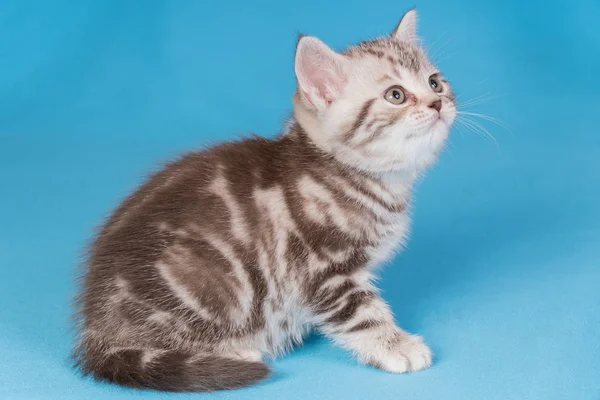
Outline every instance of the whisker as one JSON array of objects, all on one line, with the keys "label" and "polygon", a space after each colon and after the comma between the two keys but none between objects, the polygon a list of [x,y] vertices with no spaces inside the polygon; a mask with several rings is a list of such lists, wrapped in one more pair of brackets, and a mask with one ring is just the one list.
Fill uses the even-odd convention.
[{"label": "whisker", "polygon": [[453,151],[456,147],[456,146],[452,141],[450,137],[446,140],[446,145],[444,150],[448,153],[454,158],[455,158],[455,153],[454,155]]},{"label": "whisker", "polygon": [[448,29],[446,29],[439,35],[437,37],[429,46],[426,46],[427,53],[428,53],[433,49],[435,45],[448,31]]},{"label": "whisker", "polygon": [[[488,97],[491,93],[489,92],[487,92],[485,93],[474,97],[464,102],[467,103],[480,100],[480,99]],[[462,95],[464,92],[460,94]]]},{"label": "whisker", "polygon": [[499,144],[493,135],[482,125],[476,121],[470,119],[463,115],[462,118],[457,118],[457,121],[459,121],[474,132],[489,138],[492,140],[498,150],[500,150]]},{"label": "whisker", "polygon": [[484,97],[489,94],[486,93],[486,95],[478,96],[464,102],[460,102],[459,105],[462,107],[470,107],[484,103],[506,95],[507,94],[500,94]]},{"label": "whisker", "polygon": [[478,136],[487,139],[489,138],[486,135],[481,132],[474,126],[469,122],[463,121],[457,121],[458,123],[457,127],[458,126],[464,128],[464,131],[460,132],[464,134],[474,133]]},{"label": "whisker", "polygon": [[485,137],[480,131],[473,126],[471,122],[461,118],[457,118],[456,121],[455,121],[458,127],[462,127],[466,129],[466,130],[474,133],[478,135],[478,136]]},{"label": "whisker", "polygon": [[473,130],[473,128],[469,128],[465,122],[459,119],[455,120],[455,125],[461,134],[462,137],[464,137],[466,133],[467,135],[471,133],[469,131],[476,133],[479,136],[483,136],[478,132]]},{"label": "whisker", "polygon": [[473,103],[487,98],[490,97],[491,93],[490,92],[486,92],[483,94],[481,94],[478,96],[473,97],[461,103],[461,105],[463,105]]},{"label": "whisker", "polygon": [[[486,93],[476,96],[468,100],[463,103],[461,101],[461,105],[475,101],[490,95],[491,94],[490,92],[486,92]],[[456,99],[459,100],[464,96],[465,92],[464,91],[459,94],[456,95]]]},{"label": "whisker", "polygon": [[457,103],[459,100],[465,93],[463,90],[462,92],[455,94],[455,99]]},{"label": "whisker", "polygon": [[454,40],[455,36],[451,36],[453,37],[448,38],[438,49],[433,51],[430,55],[431,60],[432,59],[437,59],[435,58],[442,54],[441,53],[442,49],[443,49]]},{"label": "whisker", "polygon": [[448,59],[452,57],[457,53],[455,52],[448,54],[443,57],[436,60],[437,63],[442,63],[443,61]]},{"label": "whisker", "polygon": [[479,113],[470,112],[464,111],[457,111],[457,114],[461,115],[465,115],[480,118],[495,124],[505,129],[512,134],[514,134],[514,132],[511,127],[500,120],[494,117],[493,117]]}]

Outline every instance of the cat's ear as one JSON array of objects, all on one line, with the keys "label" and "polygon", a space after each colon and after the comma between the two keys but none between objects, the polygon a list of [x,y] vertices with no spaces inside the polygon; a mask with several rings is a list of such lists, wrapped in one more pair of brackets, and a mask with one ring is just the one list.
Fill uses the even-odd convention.
[{"label": "cat's ear", "polygon": [[297,45],[295,57],[295,71],[298,84],[298,89],[301,95],[310,105],[314,106],[318,109],[323,109],[337,99],[345,86],[347,81],[347,68],[348,60],[342,55],[335,52],[317,38],[308,36],[300,36]]},{"label": "cat's ear", "polygon": [[411,42],[415,42],[418,40],[417,31],[417,14],[416,9],[413,8],[406,12],[391,35],[395,39],[400,41]]}]

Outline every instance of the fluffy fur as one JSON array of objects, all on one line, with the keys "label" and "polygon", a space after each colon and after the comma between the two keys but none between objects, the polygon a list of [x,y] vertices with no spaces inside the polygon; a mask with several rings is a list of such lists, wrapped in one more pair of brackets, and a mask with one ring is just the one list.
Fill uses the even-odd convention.
[{"label": "fluffy fur", "polygon": [[294,62],[298,86],[294,99],[294,117],[285,133],[272,140],[255,137],[191,153],[169,164],[128,197],[106,222],[92,243],[78,303],[79,337],[74,354],[81,371],[96,378],[134,387],[173,391],[205,391],[243,387],[267,376],[269,369],[262,359],[283,354],[314,328],[352,352],[363,362],[394,373],[419,370],[431,364],[431,352],[421,339],[396,326],[391,311],[372,283],[374,268],[393,254],[406,237],[410,223],[406,212],[414,179],[439,155],[457,112],[450,86],[417,43],[415,10],[408,12],[390,36],[364,42],[337,54],[315,37],[300,37]]}]

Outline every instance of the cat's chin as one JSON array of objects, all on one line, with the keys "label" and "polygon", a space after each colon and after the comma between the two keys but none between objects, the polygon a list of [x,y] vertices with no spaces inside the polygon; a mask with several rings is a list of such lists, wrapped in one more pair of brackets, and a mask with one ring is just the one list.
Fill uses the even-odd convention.
[{"label": "cat's chin", "polygon": [[434,125],[434,129],[437,129],[444,128],[447,130],[448,130],[450,126],[448,121],[445,120],[444,117],[440,116],[440,118],[436,121]]},{"label": "cat's chin", "polygon": [[435,125],[438,129],[440,129],[444,130],[446,134],[448,134],[451,128],[454,121],[454,117],[447,117],[442,115]]}]

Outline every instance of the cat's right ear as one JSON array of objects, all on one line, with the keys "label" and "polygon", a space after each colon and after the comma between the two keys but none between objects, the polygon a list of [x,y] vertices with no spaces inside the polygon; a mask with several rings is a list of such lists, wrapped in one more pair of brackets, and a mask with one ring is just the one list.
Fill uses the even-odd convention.
[{"label": "cat's right ear", "polygon": [[415,42],[418,40],[417,31],[417,13],[415,7],[406,12],[391,35],[395,39],[401,41],[411,42]]},{"label": "cat's right ear", "polygon": [[295,71],[298,84],[298,90],[303,99],[316,108],[322,110],[332,103],[339,96],[347,82],[347,66],[348,60],[342,55],[335,52],[317,38],[309,36],[300,36],[297,45],[295,57]]}]

